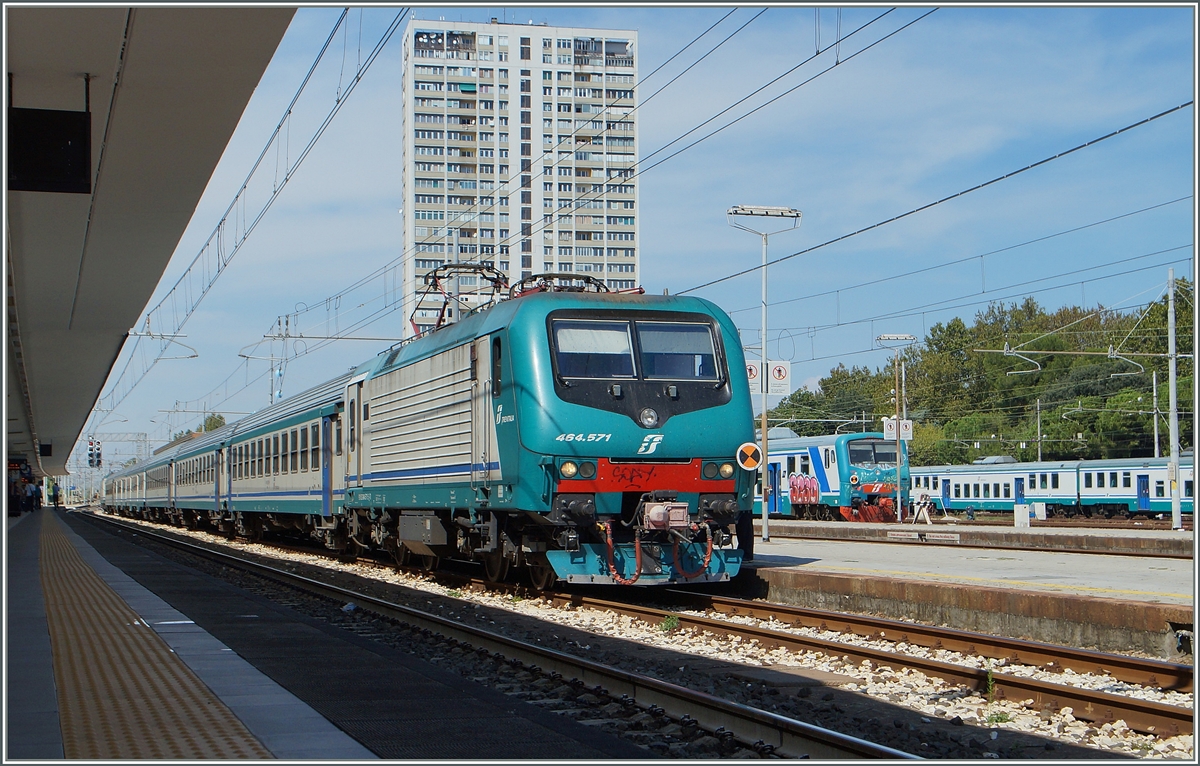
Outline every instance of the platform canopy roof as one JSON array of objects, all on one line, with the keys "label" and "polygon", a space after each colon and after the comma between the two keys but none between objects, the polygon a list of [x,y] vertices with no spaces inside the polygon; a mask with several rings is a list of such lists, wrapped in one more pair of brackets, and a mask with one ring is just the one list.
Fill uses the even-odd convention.
[{"label": "platform canopy roof", "polygon": [[[5,23],[9,93],[5,238],[7,285],[7,445],[9,457],[25,457],[37,475],[60,475],[130,329],[134,327],[164,271],[229,140],[296,10],[288,7],[5,7]],[[82,142],[70,132],[82,124],[78,136],[90,136],[90,163],[74,172]]]}]

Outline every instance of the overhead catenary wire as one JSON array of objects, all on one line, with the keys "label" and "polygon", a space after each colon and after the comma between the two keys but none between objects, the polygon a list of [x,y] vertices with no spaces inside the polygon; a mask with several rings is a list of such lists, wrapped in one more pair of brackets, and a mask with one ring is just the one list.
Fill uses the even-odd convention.
[{"label": "overhead catenary wire", "polygon": [[[1150,123],[1193,105],[1194,101],[1188,101],[1066,150],[984,182],[855,231],[845,234],[785,256],[769,261],[766,266],[771,266],[817,250],[897,221],[1013,177],[1109,139]],[[755,272],[764,267],[759,264],[678,292],[677,294],[686,294]]]},{"label": "overhead catenary wire", "polygon": [[[793,298],[788,298],[769,303],[773,307],[837,294],[926,273],[1007,252],[1023,247],[1081,231],[1188,200],[1193,199],[1193,195],[1186,195],[1172,200],[1053,233],[1041,236],[979,254],[972,255],[908,271]],[[731,316],[742,312],[759,310],[759,306],[727,311]]]},{"label": "overhead catenary wire", "polygon": [[[387,43],[398,28],[407,9],[401,9],[361,68],[336,100],[334,107],[328,113],[294,163],[289,165],[282,182],[273,190],[264,206],[243,230],[241,238],[234,243],[234,247],[218,263],[217,273],[204,285],[199,295],[189,297],[188,308],[183,317],[178,319],[171,332],[176,333],[190,317],[250,234],[254,230],[323,135]],[[106,410],[115,409],[146,375],[162,355],[168,342],[162,345],[158,354],[133,381],[129,382],[123,390],[117,390],[128,364],[123,370],[110,394],[101,397],[101,401],[108,399]],[[190,266],[174,287],[146,316],[147,327],[151,327],[149,318],[174,297],[176,289],[182,284],[190,290],[191,284],[185,280],[192,267]],[[290,112],[299,97],[299,90],[279,124],[290,124]],[[337,31],[335,27],[313,66],[314,70]],[[269,143],[258,158],[248,178],[252,177],[269,149]],[[219,238],[225,223],[224,217],[213,235]],[[248,183],[248,179],[239,190],[239,197],[244,193]],[[272,136],[272,142],[278,137],[280,126]],[[339,26],[346,16],[344,10],[338,21]],[[305,79],[306,84],[313,74],[311,68]],[[236,210],[237,198],[230,208]],[[205,250],[193,262],[202,258]]]}]

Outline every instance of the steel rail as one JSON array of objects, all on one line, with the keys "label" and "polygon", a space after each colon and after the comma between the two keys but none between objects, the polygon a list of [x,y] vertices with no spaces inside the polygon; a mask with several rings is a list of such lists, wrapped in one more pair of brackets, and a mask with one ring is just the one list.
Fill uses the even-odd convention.
[{"label": "steel rail", "polygon": [[138,534],[164,544],[229,565],[233,565],[277,581],[328,598],[334,598],[439,635],[549,671],[605,688],[610,695],[627,695],[644,709],[656,705],[672,717],[692,716],[703,728],[715,729],[723,726],[745,745],[766,743],[782,756],[822,759],[918,759],[912,754],[659,680],[504,636],[423,611],[370,596],[216,550],[98,514],[90,517],[124,529],[136,530]]},{"label": "steel rail", "polygon": [[660,624],[668,615],[677,618],[679,627],[719,635],[756,640],[767,649],[783,647],[793,651],[815,651],[860,663],[868,659],[874,667],[909,668],[954,684],[962,684],[974,689],[989,689],[994,699],[1022,701],[1032,699],[1035,707],[1045,710],[1057,710],[1070,705],[1075,717],[1099,724],[1122,720],[1135,731],[1166,736],[1193,733],[1193,715],[1191,709],[1114,694],[1052,683],[934,660],[789,633],[782,631],[696,616],[630,603],[608,601],[579,594],[554,594],[555,601],[595,609],[603,609],[637,618],[652,624]]},{"label": "steel rail", "polygon": [[1059,672],[1068,669],[1074,672],[1106,674],[1121,681],[1181,692],[1193,692],[1195,668],[1190,665],[1147,659],[1063,646],[867,616],[673,590],[669,592],[670,597],[693,608],[762,619],[772,618],[795,627],[809,627],[852,634],[874,640],[879,639],[1005,660],[1011,663],[1038,666],[1045,670]]}]

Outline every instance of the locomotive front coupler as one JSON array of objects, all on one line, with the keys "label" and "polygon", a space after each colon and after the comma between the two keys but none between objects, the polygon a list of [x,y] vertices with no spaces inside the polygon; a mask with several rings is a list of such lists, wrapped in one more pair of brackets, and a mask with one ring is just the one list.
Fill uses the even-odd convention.
[{"label": "locomotive front coupler", "polygon": [[665,532],[670,536],[676,537],[685,543],[689,541],[687,533],[691,526],[687,503],[678,501],[676,491],[657,490],[643,494],[634,515],[634,527],[649,531]]}]

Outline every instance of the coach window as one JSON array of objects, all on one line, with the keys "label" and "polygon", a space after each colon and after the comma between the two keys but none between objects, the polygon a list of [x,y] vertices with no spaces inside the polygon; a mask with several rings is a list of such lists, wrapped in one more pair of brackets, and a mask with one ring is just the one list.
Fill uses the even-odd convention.
[{"label": "coach window", "polygon": [[302,427],[299,432],[301,438],[300,445],[300,471],[308,471],[308,431],[307,427]]},{"label": "coach window", "polygon": [[1098,472],[1096,475],[1096,486],[1099,488],[1103,488],[1105,485],[1105,476],[1103,472]]},{"label": "coach window", "polygon": [[932,487],[935,491],[939,489],[939,477],[935,476],[932,479]]},{"label": "coach window", "polygon": [[1122,472],[1122,484],[1123,488],[1131,488],[1131,472]]},{"label": "coach window", "polygon": [[1003,495],[1005,499],[1011,498],[1011,484],[1007,482],[1003,483]]},{"label": "coach window", "polygon": [[980,484],[977,483],[973,485],[973,498],[980,498]]},{"label": "coach window", "polygon": [[286,475],[289,471],[289,435],[287,430],[281,432],[280,447],[280,454],[281,458],[280,473]]},{"label": "coach window", "polygon": [[1051,476],[1051,488],[1055,489],[1059,489],[1059,474],[1054,472]]},{"label": "coach window", "polygon": [[290,472],[298,472],[299,468],[298,452],[299,448],[296,429],[292,429],[291,433]]},{"label": "coach window", "polygon": [[1164,481],[1160,480],[1155,482],[1155,496],[1160,498],[1165,497],[1165,488]]},{"label": "coach window", "polygon": [[315,423],[311,425],[311,466],[312,470],[318,470],[320,465],[319,458],[319,438],[320,428],[319,424]]},{"label": "coach window", "polygon": [[960,491],[961,485],[956,482],[953,486],[954,497],[957,499],[961,497]]},{"label": "coach window", "polygon": [[990,489],[990,485],[986,483],[982,484],[983,494],[983,498],[990,498],[991,496]]},{"label": "coach window", "polygon": [[280,446],[279,435],[278,434],[271,436],[271,470],[272,474],[277,475],[279,474],[279,462]]},{"label": "coach window", "polygon": [[1093,484],[1092,475],[1091,473],[1083,473],[1084,481],[1084,488],[1092,488]]},{"label": "coach window", "polygon": [[349,409],[349,450],[353,452],[356,448],[356,438],[355,434],[356,416],[357,405],[355,400],[351,398]]},{"label": "coach window", "polygon": [[1188,497],[1192,497],[1194,489],[1193,480],[1184,480],[1184,496]]},{"label": "coach window", "polygon": [[335,421],[335,431],[334,442],[335,454],[339,456],[343,454],[343,432],[341,420],[339,419]]},{"label": "coach window", "polygon": [[1000,484],[996,482],[993,486],[993,498],[1000,498]]},{"label": "coach window", "polygon": [[265,471],[264,464],[264,439],[259,439],[257,443],[257,453],[258,457],[257,472],[257,476],[263,476]]},{"label": "coach window", "polygon": [[1048,489],[1047,478],[1047,473],[1040,473],[1040,489]]},{"label": "coach window", "polygon": [[824,457],[824,466],[829,469],[830,463],[831,449],[823,449]]},{"label": "coach window", "polygon": [[1112,489],[1117,487],[1117,472],[1109,472],[1109,485]]}]

